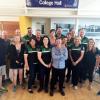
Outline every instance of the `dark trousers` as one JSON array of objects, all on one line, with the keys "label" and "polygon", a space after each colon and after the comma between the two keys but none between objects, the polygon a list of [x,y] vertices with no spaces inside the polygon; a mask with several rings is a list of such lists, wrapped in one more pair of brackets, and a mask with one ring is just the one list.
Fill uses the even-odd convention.
[{"label": "dark trousers", "polygon": [[67,62],[67,67],[68,69],[66,77],[68,79],[65,81],[69,82],[70,80],[72,69],[71,61],[68,59]]},{"label": "dark trousers", "polygon": [[38,63],[36,68],[35,69],[35,80],[39,80],[39,78],[40,74],[39,76],[40,70],[40,64]]},{"label": "dark trousers", "polygon": [[73,86],[77,86],[79,81],[80,75],[79,77],[80,73],[80,64],[75,65],[77,66],[71,66],[73,67],[72,70],[72,82]]},{"label": "dark trousers", "polygon": [[65,69],[57,69],[53,67],[52,70],[52,75],[50,85],[50,90],[53,91],[54,89],[54,87],[56,83],[57,79],[60,79],[58,80],[59,84],[59,90],[62,90],[63,89],[63,85],[65,76]]},{"label": "dark trousers", "polygon": [[93,78],[94,66],[92,65],[88,65],[87,69],[87,73],[89,81],[90,82],[94,81],[93,80]]},{"label": "dark trousers", "polygon": [[35,69],[37,66],[37,64],[30,63],[29,66],[29,74],[28,85],[28,89],[32,89],[32,87],[35,77]]},{"label": "dark trousers", "polygon": [[45,66],[41,65],[40,68],[40,87],[41,89],[45,88],[43,89],[48,89],[49,80],[50,76],[50,68],[46,68]]}]

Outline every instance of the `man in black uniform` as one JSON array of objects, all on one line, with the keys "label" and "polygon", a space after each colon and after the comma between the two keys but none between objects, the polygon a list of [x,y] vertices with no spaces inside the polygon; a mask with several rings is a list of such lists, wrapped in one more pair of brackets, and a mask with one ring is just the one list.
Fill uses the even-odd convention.
[{"label": "man in black uniform", "polygon": [[[81,71],[80,81],[81,85],[80,85],[82,88],[82,84],[86,79],[87,78],[86,71],[86,65],[87,67],[85,59],[85,54],[84,55],[81,65],[81,67],[82,73]],[[85,29],[81,28],[79,31],[79,35],[81,38],[81,44],[85,49],[85,53],[86,53],[87,46],[88,42],[88,39],[85,35]]]}]

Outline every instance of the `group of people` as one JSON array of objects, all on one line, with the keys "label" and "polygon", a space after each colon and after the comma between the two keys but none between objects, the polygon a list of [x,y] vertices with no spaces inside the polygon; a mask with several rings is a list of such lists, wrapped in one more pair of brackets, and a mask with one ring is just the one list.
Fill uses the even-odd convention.
[{"label": "group of people", "polygon": [[[58,83],[59,83],[59,91],[63,97],[64,95],[65,97],[64,86],[64,82],[66,79],[66,82],[71,82],[72,85],[75,90],[78,89],[78,84],[79,82],[82,88],[82,86],[86,80],[87,78],[89,81],[89,89],[91,89],[92,88],[93,74],[95,66],[100,66],[100,59],[98,63],[96,63],[96,59],[100,58],[100,53],[99,49],[95,46],[95,41],[92,39],[88,39],[85,35],[85,31],[84,29],[80,29],[78,35],[76,36],[74,28],[73,27],[67,35],[68,36],[63,36],[62,33],[62,28],[58,26],[57,30],[53,29],[51,29],[49,34],[48,35],[41,36],[41,32],[38,28],[36,31],[36,35],[32,35],[32,28],[28,26],[27,30],[27,34],[23,37],[21,37],[20,31],[16,31],[16,34],[15,34],[12,42],[6,41],[1,35],[0,40],[0,91],[8,91],[2,85],[2,76],[4,75],[12,81],[13,87],[13,91],[16,92],[17,86],[18,83],[22,88],[25,88],[24,83],[25,83],[24,76],[24,72],[26,72],[26,74],[28,81],[28,91],[29,93],[33,93],[33,86],[36,82],[36,80],[39,80],[39,87],[38,92],[40,92],[44,90],[46,93],[50,92],[50,96],[53,96]],[[10,74],[7,74],[6,68],[6,60],[8,56],[9,60],[10,68],[7,68],[8,69]],[[67,69],[67,74],[66,72]]]}]

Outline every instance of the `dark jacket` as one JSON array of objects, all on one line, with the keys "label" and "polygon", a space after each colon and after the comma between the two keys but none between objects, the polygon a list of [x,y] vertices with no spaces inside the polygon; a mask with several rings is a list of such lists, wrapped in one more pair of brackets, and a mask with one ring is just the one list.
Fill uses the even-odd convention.
[{"label": "dark jacket", "polygon": [[5,57],[7,52],[6,51],[6,44],[4,40],[0,38],[0,66],[5,65]]}]

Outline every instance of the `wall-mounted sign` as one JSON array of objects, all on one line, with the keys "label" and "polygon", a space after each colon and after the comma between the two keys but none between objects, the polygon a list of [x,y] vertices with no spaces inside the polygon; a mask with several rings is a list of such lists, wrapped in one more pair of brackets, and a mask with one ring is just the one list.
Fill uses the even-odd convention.
[{"label": "wall-mounted sign", "polygon": [[44,7],[49,8],[78,8],[79,0],[26,0],[26,6],[29,7],[41,7],[46,8]]}]

